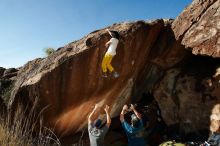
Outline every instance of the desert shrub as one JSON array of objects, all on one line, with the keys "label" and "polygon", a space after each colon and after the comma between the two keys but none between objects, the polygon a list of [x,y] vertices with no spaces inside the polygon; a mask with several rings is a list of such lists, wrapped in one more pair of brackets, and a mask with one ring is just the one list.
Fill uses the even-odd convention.
[{"label": "desert shrub", "polygon": [[48,47],[50,48],[45,48],[45,52],[47,56],[48,56],[54,53],[56,51],[54,50],[56,49],[52,48]]}]

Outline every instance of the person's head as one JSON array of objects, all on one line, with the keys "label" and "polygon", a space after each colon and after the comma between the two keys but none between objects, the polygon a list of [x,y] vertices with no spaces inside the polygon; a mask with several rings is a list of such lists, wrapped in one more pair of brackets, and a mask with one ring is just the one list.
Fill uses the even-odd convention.
[{"label": "person's head", "polygon": [[97,119],[94,121],[94,125],[96,128],[100,128],[101,127],[102,121],[101,119]]},{"label": "person's head", "polygon": [[120,39],[119,38],[119,33],[117,31],[109,30],[109,32],[112,38]]},{"label": "person's head", "polygon": [[216,104],[212,110],[212,115],[210,117],[210,130],[212,133],[215,132],[220,132],[220,104],[217,104],[217,106]]},{"label": "person's head", "polygon": [[132,114],[131,117],[131,123],[132,127],[137,128],[139,125],[139,120],[135,114]]}]

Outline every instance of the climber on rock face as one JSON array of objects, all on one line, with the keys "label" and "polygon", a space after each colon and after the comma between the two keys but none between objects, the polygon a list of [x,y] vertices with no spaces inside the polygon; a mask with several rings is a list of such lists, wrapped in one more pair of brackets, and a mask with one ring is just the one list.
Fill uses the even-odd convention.
[{"label": "climber on rock face", "polygon": [[102,67],[103,77],[108,77],[107,74],[108,70],[109,71],[111,75],[112,74],[115,78],[119,77],[119,74],[116,72],[111,64],[113,58],[116,54],[116,49],[119,42],[119,33],[116,31],[109,30],[107,29],[108,32],[112,38],[106,43],[106,47],[108,47],[107,52],[106,52],[102,61]]},{"label": "climber on rock face", "polygon": [[107,104],[104,109],[104,110],[106,114],[107,119],[107,123],[103,126],[102,125],[102,121],[101,119],[97,119],[94,121],[92,120],[93,118],[94,113],[97,111],[98,107],[98,105],[96,104],[93,110],[90,114],[88,118],[88,131],[89,135],[90,143],[91,146],[104,146],[104,138],[109,128],[111,123],[111,119],[109,113],[109,107]]},{"label": "climber on rock face", "polygon": [[128,146],[146,146],[146,144],[144,138],[144,130],[143,121],[141,116],[138,112],[133,105],[132,103],[130,109],[135,113],[131,115],[131,125],[127,122],[125,120],[124,116],[126,112],[127,110],[128,112],[128,106],[126,105],[125,104],[121,112],[120,116],[120,120],[122,124],[122,126],[128,138]]}]

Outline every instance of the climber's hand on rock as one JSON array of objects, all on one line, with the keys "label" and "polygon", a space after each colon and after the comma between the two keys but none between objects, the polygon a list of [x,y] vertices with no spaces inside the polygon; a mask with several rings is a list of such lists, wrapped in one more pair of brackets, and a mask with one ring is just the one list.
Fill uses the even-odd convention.
[{"label": "climber's hand on rock", "polygon": [[107,29],[105,30],[109,33],[110,32],[109,29]]},{"label": "climber's hand on rock", "polygon": [[99,106],[98,104],[95,104],[94,110],[96,110],[100,107]]},{"label": "climber's hand on rock", "polygon": [[135,108],[133,104],[131,104],[131,108],[130,106],[131,110],[132,110],[136,109]]},{"label": "climber's hand on rock", "polygon": [[123,107],[123,111],[124,111],[128,110],[128,106],[125,104]]},{"label": "climber's hand on rock", "polygon": [[104,109],[104,111],[108,113],[109,111],[109,106],[107,104]]},{"label": "climber's hand on rock", "polygon": [[106,42],[105,47],[108,47],[108,43],[107,44]]}]

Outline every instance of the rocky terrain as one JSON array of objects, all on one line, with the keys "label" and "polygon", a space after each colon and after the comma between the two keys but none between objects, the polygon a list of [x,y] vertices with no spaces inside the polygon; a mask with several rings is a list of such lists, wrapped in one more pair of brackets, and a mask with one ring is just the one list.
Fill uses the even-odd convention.
[{"label": "rocky terrain", "polygon": [[0,72],[1,82],[0,87],[2,102],[9,108],[14,108],[17,104],[21,104],[25,106],[33,104],[35,100],[38,100],[37,110],[42,111],[44,118],[44,124],[53,128],[55,133],[63,137],[79,132],[86,127],[88,115],[95,103],[99,103],[100,106],[107,104],[111,107],[111,117],[117,117],[124,103],[138,102],[142,97],[142,93],[152,92],[161,110],[162,116],[168,126],[175,126],[177,130],[183,133],[189,133],[209,130],[209,119],[210,113],[214,105],[219,103],[220,93],[219,87],[220,73],[220,42],[219,38],[220,24],[220,0],[195,0],[174,20],[167,20],[163,19],[151,21],[141,21],[120,23],[107,27],[109,29],[117,30],[121,36],[116,56],[113,61],[113,65],[120,75],[119,78],[103,78],[101,70],[101,62],[106,49],[105,44],[110,38],[105,28],[92,32],[83,38],[68,44],[60,48],[54,53],[45,58],[40,58],[30,61],[18,70],[14,69],[6,70],[1,67]]}]

